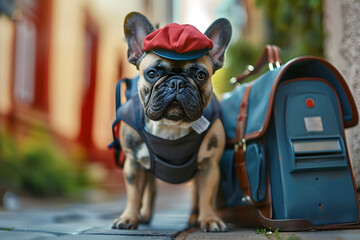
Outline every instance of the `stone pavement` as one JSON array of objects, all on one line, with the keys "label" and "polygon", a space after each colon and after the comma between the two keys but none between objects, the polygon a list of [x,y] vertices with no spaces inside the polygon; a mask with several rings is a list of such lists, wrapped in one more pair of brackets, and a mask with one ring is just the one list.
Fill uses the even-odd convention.
[{"label": "stone pavement", "polygon": [[111,229],[112,221],[118,216],[125,206],[125,196],[119,196],[114,201],[99,203],[75,203],[63,205],[30,208],[14,211],[0,211],[0,240],[14,239],[23,240],[83,240],[142,239],[236,239],[286,239],[290,240],[301,239],[360,239],[360,230],[326,231],[271,234],[271,235],[260,234],[256,233],[256,229],[246,228],[241,228],[234,226],[230,226],[228,232],[224,233],[204,233],[196,229],[185,230],[187,226],[186,223],[190,210],[190,194],[188,185],[168,185],[161,182],[158,192],[155,213],[150,225],[140,225],[138,230],[117,230]]}]

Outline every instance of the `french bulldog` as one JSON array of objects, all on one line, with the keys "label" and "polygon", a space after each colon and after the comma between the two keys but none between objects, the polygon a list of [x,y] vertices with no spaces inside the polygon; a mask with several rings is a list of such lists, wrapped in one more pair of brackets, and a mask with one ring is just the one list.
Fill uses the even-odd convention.
[{"label": "french bulldog", "polygon": [[[219,19],[212,23],[202,37],[199,33],[184,35],[187,30],[196,31],[189,27],[178,25],[174,27],[168,27],[169,32],[163,31],[149,40],[149,35],[157,31],[147,18],[140,13],[132,12],[126,16],[124,23],[124,31],[128,46],[128,61],[136,66],[139,71],[138,90],[138,101],[133,101],[130,111],[141,110],[141,119],[134,117],[135,121],[141,121],[140,125],[143,129],[135,129],[139,124],[131,124],[122,120],[119,130],[119,138],[122,149],[125,155],[125,160],[123,172],[127,196],[126,208],[119,217],[115,219],[112,228],[117,229],[136,229],[139,223],[149,223],[153,213],[153,208],[156,191],[155,175],[166,181],[166,176],[171,177],[176,174],[177,165],[168,167],[173,173],[166,173],[167,167],[158,168],[156,174],[152,171],[155,160],[159,158],[151,156],[155,150],[150,149],[152,138],[159,142],[166,141],[175,141],[177,145],[174,149],[182,149],[181,142],[196,146],[195,159],[196,171],[180,170],[179,176],[186,175],[193,179],[193,191],[192,210],[189,219],[189,224],[193,226],[198,224],[202,230],[215,232],[227,230],[227,225],[216,215],[215,202],[220,174],[219,169],[219,162],[225,146],[225,135],[223,126],[219,117],[210,123],[203,115],[214,98],[211,78],[215,71],[223,66],[224,54],[231,37],[231,25],[227,19]],[[192,56],[176,58],[161,55],[156,47],[164,47],[160,44],[169,44],[167,51],[171,51],[180,44],[188,48]],[[202,135],[200,144],[180,140],[192,136]],[[198,50],[193,51],[192,40],[196,46],[206,43],[197,58]],[[165,157],[177,154],[165,148]],[[145,46],[155,44],[155,48],[146,51]],[[177,30],[182,29],[177,37],[171,32]],[[145,142],[143,134],[151,135]],[[200,125],[200,130],[193,126]],[[176,179],[169,182],[178,183]],[[164,41],[159,37],[164,37]],[[200,40],[196,39],[199,35]]]}]

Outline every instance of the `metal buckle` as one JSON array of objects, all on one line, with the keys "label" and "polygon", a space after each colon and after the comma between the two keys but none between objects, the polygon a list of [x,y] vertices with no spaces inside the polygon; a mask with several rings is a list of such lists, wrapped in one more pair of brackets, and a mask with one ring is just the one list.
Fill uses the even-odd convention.
[{"label": "metal buckle", "polygon": [[252,205],[253,204],[251,199],[250,196],[246,195],[244,195],[241,200],[244,204],[248,205]]},{"label": "metal buckle", "polygon": [[254,71],[254,66],[250,65],[247,65],[247,70],[250,72]]},{"label": "metal buckle", "polygon": [[237,78],[236,77],[232,77],[230,80],[230,84],[235,85],[237,82]]},{"label": "metal buckle", "polygon": [[246,152],[246,141],[243,137],[243,139],[240,139],[242,140],[234,144],[234,148],[235,152],[239,152],[238,151],[241,147],[243,150],[243,152]]},{"label": "metal buckle", "polygon": [[271,72],[272,71],[274,70],[274,67],[272,63],[269,63],[268,66]]},{"label": "metal buckle", "polygon": [[278,61],[276,61],[275,64],[276,68],[280,68],[281,66],[280,62]]}]

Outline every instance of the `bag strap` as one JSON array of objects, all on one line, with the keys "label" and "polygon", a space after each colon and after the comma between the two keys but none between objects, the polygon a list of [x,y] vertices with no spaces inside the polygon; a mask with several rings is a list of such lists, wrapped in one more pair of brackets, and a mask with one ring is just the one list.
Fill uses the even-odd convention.
[{"label": "bag strap", "polygon": [[121,85],[124,80],[125,79],[121,79],[121,80],[117,82],[115,90],[115,97],[116,107],[115,111],[117,111],[117,110],[121,105]]},{"label": "bag strap", "polygon": [[247,70],[235,77],[231,78],[231,83],[240,83],[244,81],[247,77],[254,75],[260,71],[265,65],[266,64],[268,64],[269,68],[271,71],[275,68],[277,68],[281,66],[282,62],[281,55],[281,51],[279,47],[275,45],[266,45],[266,46],[261,55],[259,59],[254,66],[250,65],[248,65]]},{"label": "bag strap", "polygon": [[260,210],[264,216],[271,217],[272,213],[271,205],[270,186],[269,177],[267,174],[267,191],[268,193],[264,201],[257,203],[252,199],[252,195],[250,191],[250,186],[249,177],[247,172],[246,161],[246,147],[245,132],[248,113],[248,106],[252,83],[249,83],[246,87],[241,101],[240,106],[239,112],[237,120],[236,135],[237,142],[234,144],[235,156],[236,171],[240,185],[240,187],[244,195],[242,201],[246,202],[250,202]]},{"label": "bag strap", "polygon": [[252,87],[251,82],[245,89],[240,105],[239,114],[238,114],[236,130],[236,137],[238,142],[234,144],[235,155],[236,163],[236,169],[241,189],[244,194],[249,197],[251,196],[250,191],[250,185],[248,175],[246,169],[246,162],[245,158],[246,146],[246,142],[244,138],[245,134],[246,120],[247,122],[248,105],[251,87]]},{"label": "bag strap", "polygon": [[260,210],[253,206],[237,206],[233,207],[218,209],[219,218],[220,216],[224,221],[238,225],[244,227],[264,227],[268,229],[279,229],[279,231],[300,231],[319,230],[342,229],[359,229],[360,227],[359,222],[346,223],[340,224],[330,224],[318,226],[313,224],[309,221],[304,219],[271,219],[264,216]]},{"label": "bag strap", "polygon": [[[114,149],[115,161],[117,165],[121,168],[123,168],[125,158],[124,154],[121,150],[121,146],[119,140],[119,136],[117,136],[119,130],[120,124],[119,125],[120,119],[116,118],[112,125],[113,141],[108,146],[109,149]],[[115,89],[115,101],[116,105],[115,112],[120,108],[123,100],[121,99],[125,97],[125,91],[126,91],[129,80],[130,79],[122,79],[117,82]]]},{"label": "bag strap", "polygon": [[127,92],[128,88],[130,88],[133,80],[131,79],[124,78],[124,79],[119,80],[116,85],[115,93],[116,111],[122,104],[123,103],[130,97],[128,93]]}]

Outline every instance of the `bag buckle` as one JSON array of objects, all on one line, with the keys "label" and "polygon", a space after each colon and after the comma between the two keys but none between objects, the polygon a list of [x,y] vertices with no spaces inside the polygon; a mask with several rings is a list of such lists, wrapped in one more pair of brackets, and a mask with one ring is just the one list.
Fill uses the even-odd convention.
[{"label": "bag buckle", "polygon": [[246,152],[246,141],[243,137],[243,139],[240,139],[242,140],[234,144],[234,148],[235,152],[238,152],[239,149],[242,148],[243,152]]},{"label": "bag buckle", "polygon": [[249,205],[253,205],[253,203],[250,197],[251,196],[245,195],[244,195],[241,200],[244,204]]}]

